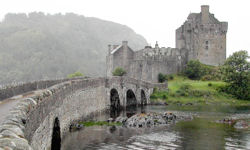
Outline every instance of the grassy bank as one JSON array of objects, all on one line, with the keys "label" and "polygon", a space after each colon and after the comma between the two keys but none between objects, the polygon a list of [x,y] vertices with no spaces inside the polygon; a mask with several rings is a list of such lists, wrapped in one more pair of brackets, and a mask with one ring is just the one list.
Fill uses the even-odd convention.
[{"label": "grassy bank", "polygon": [[221,86],[223,86],[227,83],[220,81],[209,81],[191,80],[186,77],[180,76],[175,75],[173,80],[168,81],[168,85],[169,89],[168,91],[163,91],[155,90],[153,94],[151,96],[151,100],[154,102],[165,102],[169,104],[191,104],[210,105],[208,104],[214,105],[218,105],[216,104],[223,105],[250,105],[250,101],[243,100],[239,100],[235,98],[234,98],[230,95],[223,93],[217,91],[216,89]]}]

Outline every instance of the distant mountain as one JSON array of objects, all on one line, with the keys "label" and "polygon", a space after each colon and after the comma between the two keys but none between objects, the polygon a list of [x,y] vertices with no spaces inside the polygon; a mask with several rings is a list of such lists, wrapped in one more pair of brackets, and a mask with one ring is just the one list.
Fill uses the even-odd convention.
[{"label": "distant mountain", "polygon": [[4,19],[0,24],[0,84],[4,84],[14,82],[24,82],[32,80],[36,80],[45,79],[66,77],[66,75],[74,72],[79,71],[89,76],[105,76],[105,62],[108,49],[108,44],[119,44],[124,40],[128,40],[131,47],[135,49],[142,49],[148,42],[141,36],[137,34],[129,27],[116,23],[95,18],[86,17],[70,13],[64,15],[60,14],[53,15],[34,12],[27,15],[25,14],[7,14]]}]

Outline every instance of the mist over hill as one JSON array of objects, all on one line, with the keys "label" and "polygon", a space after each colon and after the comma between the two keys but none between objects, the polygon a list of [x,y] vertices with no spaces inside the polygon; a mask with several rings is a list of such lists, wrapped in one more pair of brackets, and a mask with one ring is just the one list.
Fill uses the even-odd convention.
[{"label": "mist over hill", "polygon": [[106,56],[108,49],[108,44],[121,44],[121,41],[125,40],[129,40],[129,46],[136,50],[141,49],[147,44],[147,41],[141,36],[137,34],[129,27],[116,23],[95,18],[87,17],[70,13],[64,15],[60,14],[51,15],[42,13],[33,12],[28,14],[7,14],[0,24],[0,84],[5,84],[15,82],[24,82],[34,80],[59,78],[64,77],[68,74],[79,71],[88,76],[105,76],[105,66]]}]

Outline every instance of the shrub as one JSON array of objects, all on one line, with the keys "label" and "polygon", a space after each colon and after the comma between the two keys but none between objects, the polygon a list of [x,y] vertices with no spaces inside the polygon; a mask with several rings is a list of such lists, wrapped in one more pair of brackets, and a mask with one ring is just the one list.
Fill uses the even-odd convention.
[{"label": "shrub", "polygon": [[159,73],[158,76],[158,82],[161,83],[165,82],[167,80],[166,75],[165,75],[161,73]]},{"label": "shrub", "polygon": [[189,61],[185,70],[184,69],[184,74],[191,79],[200,79],[202,76],[204,72],[203,72],[202,68],[202,64],[197,60],[192,60],[190,61]]},{"label": "shrub", "polygon": [[126,74],[126,71],[122,68],[118,67],[112,72],[113,76],[122,76]]},{"label": "shrub", "polygon": [[77,71],[77,72],[67,75],[67,78],[71,78],[84,76],[82,73]]},{"label": "shrub", "polygon": [[164,94],[162,97],[163,99],[167,99],[168,98],[167,95]]},{"label": "shrub", "polygon": [[201,63],[197,60],[192,60],[190,61],[189,61],[185,70],[184,71],[184,75],[191,79],[195,79],[198,80],[200,79],[204,81],[213,80],[220,80],[221,78],[221,72],[220,67],[218,67],[207,65]]},{"label": "shrub", "polygon": [[205,75],[200,79],[203,81],[209,81],[213,79],[214,78],[210,75]]},{"label": "shrub", "polygon": [[156,93],[158,90],[155,86],[153,89],[153,93]]},{"label": "shrub", "polygon": [[174,76],[173,75],[169,75],[168,78],[169,80],[173,80],[174,78]]},{"label": "shrub", "polygon": [[156,99],[158,97],[154,94],[151,94],[150,97],[150,99]]},{"label": "shrub", "polygon": [[189,90],[192,86],[189,84],[184,84],[180,86],[180,90],[184,90],[185,91]]},{"label": "shrub", "polygon": [[212,85],[212,83],[208,83],[208,86],[211,87]]}]

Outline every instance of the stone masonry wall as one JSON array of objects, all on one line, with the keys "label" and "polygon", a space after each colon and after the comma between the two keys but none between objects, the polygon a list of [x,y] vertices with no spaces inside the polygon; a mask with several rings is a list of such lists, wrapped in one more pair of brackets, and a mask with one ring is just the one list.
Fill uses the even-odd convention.
[{"label": "stone masonry wall", "polygon": [[[67,82],[57,86],[56,90],[52,89],[56,87],[53,87],[48,90],[55,94],[44,100],[34,109],[29,113],[26,126],[27,129],[25,133],[25,137],[29,140],[32,148],[37,149],[50,149],[53,129],[53,123],[56,117],[59,119],[60,123],[61,133],[62,137],[69,129],[70,123],[76,120],[86,117],[92,113],[104,110],[109,106],[109,101],[107,101],[105,87],[105,78],[98,78],[98,79]],[[36,118],[39,116],[39,119]]]},{"label": "stone masonry wall", "polygon": [[27,92],[36,90],[40,89],[44,89],[56,84],[67,81],[71,80],[73,79],[60,79],[56,80],[47,80],[37,81],[25,83],[20,84],[16,85],[11,85],[0,88],[0,101],[11,97],[17,95],[22,94]]}]

